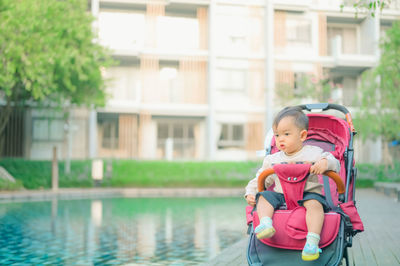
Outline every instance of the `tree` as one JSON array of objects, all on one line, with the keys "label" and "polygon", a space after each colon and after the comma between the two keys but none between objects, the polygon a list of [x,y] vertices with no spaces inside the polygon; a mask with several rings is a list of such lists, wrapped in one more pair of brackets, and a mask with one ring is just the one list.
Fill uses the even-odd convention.
[{"label": "tree", "polygon": [[356,126],[362,133],[364,139],[368,137],[373,138],[382,137],[384,142],[383,156],[385,165],[392,165],[392,161],[387,144],[392,141],[400,138],[400,51],[400,22],[396,22],[386,33],[386,37],[381,41],[381,56],[379,64],[376,68],[363,73],[359,99],[360,109],[356,117],[355,122]]},{"label": "tree", "polygon": [[349,1],[343,0],[343,2],[340,6],[340,7],[342,11],[345,6],[347,6],[351,4],[355,9],[355,16],[357,17],[359,12],[364,13],[368,13],[373,17],[375,17],[375,13],[378,11],[382,11],[385,8],[389,7],[392,2],[392,0],[359,0]]},{"label": "tree", "polygon": [[91,25],[93,18],[88,10],[88,0],[0,0],[0,60],[1,64],[0,73],[0,99],[4,103],[0,115],[0,138],[8,121],[13,108],[22,107],[27,105],[52,107],[61,109],[67,106],[77,106],[88,105],[100,106],[105,104],[105,83],[101,73],[101,69],[110,65],[111,57],[104,47],[94,41],[96,37]]},{"label": "tree", "polygon": [[290,81],[277,83],[276,87],[276,91],[277,99],[281,105],[297,105],[306,102],[332,102],[331,96],[333,91],[335,90],[336,86],[333,82],[329,77],[328,73],[324,73],[323,77],[318,77],[310,73],[305,73],[298,77],[292,82],[296,84],[291,84]]}]

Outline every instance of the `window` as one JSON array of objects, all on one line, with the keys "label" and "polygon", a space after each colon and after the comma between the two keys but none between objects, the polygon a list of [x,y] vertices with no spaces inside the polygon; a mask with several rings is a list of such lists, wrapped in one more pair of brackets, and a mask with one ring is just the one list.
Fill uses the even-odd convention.
[{"label": "window", "polygon": [[33,140],[36,141],[63,141],[64,137],[64,121],[60,119],[42,118],[34,118],[33,121]]},{"label": "window", "polygon": [[245,47],[246,43],[246,37],[242,35],[235,35],[233,34],[229,36],[229,43],[231,44],[232,48],[239,49]]},{"label": "window", "polygon": [[125,100],[132,101],[137,100],[137,95],[140,89],[141,80],[140,77],[140,71],[139,66],[134,65],[132,66],[124,66],[114,67],[110,68],[105,71],[105,77],[110,79],[108,90],[109,94],[112,95],[112,99],[119,100]]},{"label": "window", "polygon": [[[357,28],[353,27],[333,26],[329,26],[328,29],[327,33],[328,37],[328,54],[333,55],[334,53],[334,49],[340,49],[341,53],[346,54],[357,54],[358,47],[357,36]],[[340,38],[341,42],[341,47],[336,47],[334,46],[335,40],[336,38]]]},{"label": "window", "polygon": [[216,44],[219,49],[226,51],[243,51],[248,50],[248,28],[249,21],[246,17],[221,15],[216,18],[217,22],[216,25],[217,29],[216,40]]},{"label": "window", "polygon": [[222,124],[220,137],[219,138],[218,144],[218,148],[222,149],[227,148],[239,148],[244,146],[244,126],[241,124]]},{"label": "window", "polygon": [[287,17],[286,23],[287,37],[287,41],[293,43],[304,43],[311,44],[311,21],[308,19],[303,18],[298,16],[291,15]]},{"label": "window", "polygon": [[303,95],[306,88],[307,77],[308,77],[306,73],[297,72],[295,73],[294,74],[294,82],[293,91],[295,96],[301,96]]},{"label": "window", "polygon": [[98,121],[101,134],[101,147],[107,149],[118,149],[119,147],[118,141],[119,139],[119,118],[118,114],[108,113],[99,113],[98,116]]},{"label": "window", "polygon": [[116,12],[105,12],[103,11],[99,13],[99,34],[100,42],[104,45],[109,47],[113,49],[138,49],[143,47],[145,38],[145,15],[140,13]]},{"label": "window", "polygon": [[169,125],[167,124],[158,124],[157,135],[159,140],[164,140],[168,138],[169,136]]},{"label": "window", "polygon": [[343,80],[343,104],[346,106],[354,106],[355,104],[356,97],[357,91],[357,78],[355,77],[344,77]]},{"label": "window", "polygon": [[235,55],[240,54],[244,55],[248,53],[258,52],[262,52],[263,32],[263,15],[264,11],[261,6],[249,6],[243,9],[243,6],[230,3],[222,3],[223,1],[217,5],[216,4],[215,11],[216,15],[213,24],[215,27],[215,47],[220,53],[227,54],[235,53]]},{"label": "window", "polygon": [[117,149],[118,147],[117,143],[118,139],[118,123],[114,121],[109,121],[102,124],[103,128],[102,147],[104,148],[113,149]]},{"label": "window", "polygon": [[221,69],[217,69],[216,80],[216,84],[217,88],[221,89],[232,90],[242,91],[245,90],[246,86],[246,71],[242,69],[225,69],[219,68]]},{"label": "window", "polygon": [[165,121],[166,122],[159,122],[157,126],[157,142],[158,158],[164,158],[166,154],[166,143],[168,139],[172,140],[173,146],[173,159],[193,158],[195,155],[194,125],[195,124],[189,123],[169,122]]},{"label": "window", "polygon": [[160,86],[167,96],[170,102],[179,102],[183,101],[183,93],[179,86],[178,80],[179,70],[179,66],[178,62],[166,61],[161,61],[159,65],[160,73],[159,71],[160,82],[159,86]]},{"label": "window", "polygon": [[177,17],[169,16],[163,16],[157,18],[157,48],[174,49],[172,50],[181,49],[199,49],[199,27],[198,20],[194,18]]},{"label": "window", "polygon": [[333,78],[334,87],[331,93],[331,98],[334,102],[338,102],[346,106],[356,106],[357,103],[355,102],[357,94],[357,77],[352,77],[346,76],[348,77],[338,77],[334,79]]}]

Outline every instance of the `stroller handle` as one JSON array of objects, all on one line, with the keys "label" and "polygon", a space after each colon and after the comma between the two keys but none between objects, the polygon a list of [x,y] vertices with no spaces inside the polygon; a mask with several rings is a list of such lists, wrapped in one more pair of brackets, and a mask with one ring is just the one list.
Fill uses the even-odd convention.
[{"label": "stroller handle", "polygon": [[315,110],[319,110],[325,111],[331,109],[333,109],[342,112],[345,116],[347,122],[350,128],[351,132],[353,132],[355,133],[356,131],[354,127],[351,115],[347,108],[341,105],[336,104],[324,103],[318,103],[314,104],[308,104],[298,105],[301,109],[309,111]]},{"label": "stroller handle", "polygon": [[[345,186],[341,178],[336,172],[329,170],[323,173],[325,175],[334,180],[337,186],[338,193],[340,194],[344,194],[345,192]],[[275,173],[274,169],[272,168],[270,168],[265,170],[259,175],[258,180],[258,192],[264,191],[265,187],[264,186],[266,178],[270,175]]]},{"label": "stroller handle", "polygon": [[349,113],[348,109],[345,107],[341,105],[336,104],[324,103],[316,103],[314,104],[307,104],[299,105],[299,107],[308,111],[311,111],[316,109],[320,109],[323,111],[330,110],[328,109],[333,109],[341,112],[346,115],[347,114]]}]

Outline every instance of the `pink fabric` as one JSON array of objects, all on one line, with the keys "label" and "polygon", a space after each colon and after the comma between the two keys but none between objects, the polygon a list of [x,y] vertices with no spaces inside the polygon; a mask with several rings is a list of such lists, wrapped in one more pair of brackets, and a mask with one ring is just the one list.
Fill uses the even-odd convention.
[{"label": "pink fabric", "polygon": [[286,204],[288,210],[293,209],[299,206],[297,202],[303,198],[303,194],[305,185],[309,172],[311,164],[275,164],[273,168],[280,181],[284,195]]},{"label": "pink fabric", "polygon": [[[276,230],[276,232],[274,236],[268,239],[262,239],[261,242],[270,246],[279,248],[297,250],[302,250],[306,241],[305,237],[307,230],[305,222],[305,212],[303,207],[299,207],[293,210],[278,210],[274,213],[273,220],[273,225]],[[340,222],[340,215],[334,212],[325,213],[324,223],[320,237],[321,237],[319,247],[323,248],[331,244],[336,238],[339,230]],[[255,210],[254,215],[254,228],[259,225],[259,219]]]},{"label": "pink fabric", "polygon": [[293,209],[288,218],[285,230],[288,235],[292,238],[301,240],[306,238],[308,231],[307,232],[306,218],[305,220],[306,211],[305,207],[298,207],[294,209]]},{"label": "pink fabric", "polygon": [[248,225],[253,222],[253,215],[251,213],[253,209],[253,207],[248,205],[247,207],[246,205],[246,215],[247,225]]},{"label": "pink fabric", "polygon": [[354,230],[360,231],[360,232],[364,231],[364,227],[361,219],[355,206],[353,201],[349,201],[340,205],[340,207],[343,211],[344,213],[348,215],[352,224]]},{"label": "pink fabric", "polygon": [[[340,172],[338,173],[341,177],[342,181],[346,184],[346,174],[344,157],[344,153],[349,142],[350,138],[350,131],[348,123],[344,120],[333,116],[321,114],[308,114],[309,120],[309,126],[308,139],[313,139],[330,142],[335,146],[335,151],[330,152],[340,161]],[[332,197],[333,203],[335,206],[339,203],[336,183],[333,180],[329,179],[330,186],[330,190]],[[349,193],[349,200],[353,199],[352,198],[352,193]],[[353,189],[352,183],[349,189]]]}]

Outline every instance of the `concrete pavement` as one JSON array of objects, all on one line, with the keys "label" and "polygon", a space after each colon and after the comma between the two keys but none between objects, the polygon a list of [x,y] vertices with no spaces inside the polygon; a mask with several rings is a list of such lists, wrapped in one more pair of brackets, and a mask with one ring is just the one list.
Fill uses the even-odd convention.
[{"label": "concrete pavement", "polygon": [[[400,229],[399,225],[400,217],[400,202],[394,197],[388,196],[379,189],[356,189],[356,196],[357,208],[365,227],[365,231],[356,235],[353,239],[353,247],[348,249],[349,253],[349,265],[376,266],[387,266],[400,265]],[[204,265],[232,266],[247,265],[246,253],[248,241],[247,239],[243,239],[220,253],[217,257]]]}]

